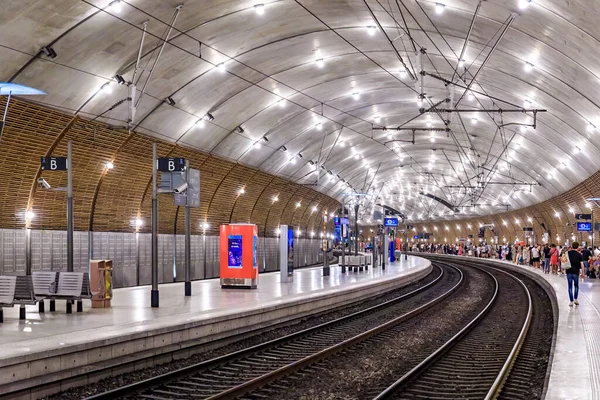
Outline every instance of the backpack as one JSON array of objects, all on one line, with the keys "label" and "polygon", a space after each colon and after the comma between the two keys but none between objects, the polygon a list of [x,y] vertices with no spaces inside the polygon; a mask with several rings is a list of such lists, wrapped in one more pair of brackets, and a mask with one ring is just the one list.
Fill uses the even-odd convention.
[{"label": "backpack", "polygon": [[570,260],[568,256],[568,251],[565,251],[561,256],[561,268],[567,270],[571,268],[571,265]]}]

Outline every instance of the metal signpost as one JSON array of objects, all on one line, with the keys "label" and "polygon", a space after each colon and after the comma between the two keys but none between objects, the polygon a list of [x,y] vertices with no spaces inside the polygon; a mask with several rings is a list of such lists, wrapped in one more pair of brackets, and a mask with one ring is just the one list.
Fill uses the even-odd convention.
[{"label": "metal signpost", "polygon": [[151,243],[151,307],[155,308],[159,307],[158,273],[158,211],[157,196],[158,192],[157,181],[157,171],[159,166],[157,162],[157,144],[153,142],[152,180],[153,178],[152,193],[152,215],[151,228],[152,232]]},{"label": "metal signpost", "polygon": [[[68,178],[67,181],[67,187],[52,188],[44,178],[38,178],[38,184],[43,190],[66,191],[67,195],[67,272],[74,272],[74,254],[73,237],[74,233],[73,212],[73,188],[72,165],[72,140],[68,141],[67,157],[41,157],[41,171],[67,171]],[[72,313],[72,302],[68,300],[66,303],[66,313]],[[31,258],[29,257],[27,261],[27,274],[31,274]],[[55,300],[50,300],[50,311],[55,311]],[[31,245],[29,242],[25,247],[29,247],[28,251],[30,251]],[[30,233],[28,233],[28,241],[30,241]]]},{"label": "metal signpost", "polygon": [[163,193],[174,194],[174,204],[185,208],[185,246],[184,255],[185,259],[184,272],[184,296],[192,296],[191,273],[191,207],[200,207],[200,171],[198,170],[189,168],[189,162],[182,158],[158,158],[155,163],[157,171],[161,172],[160,182],[157,188],[157,193]]}]

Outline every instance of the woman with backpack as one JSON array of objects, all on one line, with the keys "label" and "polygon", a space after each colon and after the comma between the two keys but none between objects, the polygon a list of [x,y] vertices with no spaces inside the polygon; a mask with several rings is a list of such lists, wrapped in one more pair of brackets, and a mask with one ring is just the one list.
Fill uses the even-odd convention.
[{"label": "woman with backpack", "polygon": [[567,275],[568,290],[570,301],[569,306],[579,305],[578,299],[579,285],[579,276],[583,268],[583,256],[576,250],[580,247],[578,242],[572,242],[572,248],[564,253],[561,258],[561,264]]}]

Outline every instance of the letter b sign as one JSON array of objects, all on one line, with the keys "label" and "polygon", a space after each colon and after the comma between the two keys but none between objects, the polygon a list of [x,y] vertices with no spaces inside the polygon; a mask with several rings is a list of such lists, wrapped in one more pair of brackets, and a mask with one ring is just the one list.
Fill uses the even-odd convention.
[{"label": "letter b sign", "polygon": [[180,172],[184,170],[185,164],[185,158],[158,158],[157,163],[157,170],[161,172]]},{"label": "letter b sign", "polygon": [[67,161],[66,157],[41,157],[41,170],[58,171],[62,171],[67,170]]}]

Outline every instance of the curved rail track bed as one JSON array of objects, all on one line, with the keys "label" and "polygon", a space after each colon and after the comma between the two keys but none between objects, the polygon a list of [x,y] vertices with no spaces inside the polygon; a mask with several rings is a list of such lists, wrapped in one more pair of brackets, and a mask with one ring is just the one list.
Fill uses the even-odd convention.
[{"label": "curved rail track bed", "polygon": [[236,399],[419,399],[541,399],[547,373],[553,332],[552,304],[545,291],[531,279],[517,272],[504,270],[496,264],[485,263],[472,259],[431,257],[438,275],[419,287],[373,306],[279,338],[94,396],[88,399]]}]

